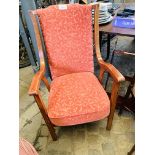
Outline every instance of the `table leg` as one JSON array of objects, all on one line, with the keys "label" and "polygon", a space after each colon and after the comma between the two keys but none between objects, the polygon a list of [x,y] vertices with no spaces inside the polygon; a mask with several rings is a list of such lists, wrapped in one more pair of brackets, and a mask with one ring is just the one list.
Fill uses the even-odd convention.
[{"label": "table leg", "polygon": [[107,34],[107,55],[105,59],[106,62],[109,58],[110,54],[110,34]]},{"label": "table leg", "polygon": [[[121,103],[120,101],[120,106],[119,115],[121,115],[123,111],[123,109],[127,109],[125,110],[132,112],[133,115],[135,112],[135,97],[132,91],[133,87],[134,87],[135,79],[135,74],[132,78],[130,77],[125,76],[126,81],[130,81],[130,83],[127,89],[127,91],[125,95],[123,100],[122,101]],[[131,94],[131,98],[130,96]]]},{"label": "table leg", "polygon": [[[107,88],[107,86],[109,78],[109,73],[107,73],[107,77],[105,83],[105,91]],[[112,65],[114,56],[114,51],[113,50],[110,62]]]},{"label": "table leg", "polygon": [[[107,34],[107,54],[105,59],[103,60],[106,61],[109,59],[110,53],[110,36],[111,38],[110,34]],[[99,31],[99,36],[100,50],[102,54],[102,38],[103,32]]]},{"label": "table leg", "polygon": [[99,38],[100,48],[100,52],[102,48],[102,33],[103,32],[99,31]]}]

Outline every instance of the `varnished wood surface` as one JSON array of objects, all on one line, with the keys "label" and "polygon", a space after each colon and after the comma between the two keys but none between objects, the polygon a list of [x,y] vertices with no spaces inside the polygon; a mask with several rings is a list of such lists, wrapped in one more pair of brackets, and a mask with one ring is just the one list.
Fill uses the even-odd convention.
[{"label": "varnished wood surface", "polygon": [[41,94],[36,94],[38,95],[34,95],[34,98],[37,104],[44,119],[47,126],[54,142],[55,141],[57,140],[57,136],[55,132],[54,126],[51,122],[50,118],[48,116],[47,110],[43,101],[40,95]]},{"label": "varnished wood surface", "polygon": [[[54,130],[54,126],[50,120],[49,116],[48,118],[47,110],[43,101],[41,97],[39,89],[40,85],[40,81],[42,80],[45,84],[49,92],[50,90],[50,85],[44,75],[45,73],[45,66],[42,44],[36,17],[36,12],[34,11],[30,11],[30,16],[33,24],[37,42],[38,49],[40,60],[40,69],[35,75],[33,79],[29,90],[29,94],[34,96],[35,100],[37,103],[43,117],[46,123],[51,135],[54,141],[55,139],[56,141],[57,137]],[[124,81],[124,77],[121,74],[114,66],[103,61],[101,55],[99,45],[99,26],[98,22],[99,12],[99,5],[97,4],[91,4],[93,9],[95,10],[94,27],[94,37],[95,49],[98,62],[100,66],[100,74],[99,79],[101,83],[104,75],[104,71],[105,71],[109,72],[113,79],[114,80],[112,89],[112,93],[110,101],[111,102],[110,113],[108,117],[107,128],[109,130],[111,129],[112,123],[113,118],[116,104],[118,90],[119,88],[120,82]]]},{"label": "varnished wood surface", "polygon": [[[98,8],[99,10],[99,5],[95,5],[95,8],[96,6],[94,17],[95,17],[94,20],[95,18],[94,22],[95,20],[94,28],[94,35],[95,49],[97,60],[100,66],[101,71],[102,69],[100,76],[103,75],[104,71],[105,71],[109,72],[115,82],[121,82],[125,80],[124,76],[115,68],[112,64],[104,62],[101,55],[99,43],[99,28],[98,19],[99,15]],[[102,79],[102,77],[99,78]]]},{"label": "varnished wood surface", "polygon": [[112,24],[112,22],[108,24],[103,26],[100,26],[99,31],[106,33],[119,35],[126,36],[134,37],[135,35],[135,29],[123,28],[118,27],[114,27]]},{"label": "varnished wood surface", "polygon": [[126,80],[125,79],[124,76],[111,64],[104,62],[101,55],[100,51],[99,40],[99,26],[98,22],[99,12],[99,5],[95,5],[94,20],[94,35],[95,49],[97,60],[100,66],[100,71],[98,79],[102,85],[102,82],[105,71],[107,71],[113,79],[112,93],[110,99],[110,113],[108,117],[107,125],[106,129],[109,130],[111,130],[113,118],[115,110],[118,94],[119,89],[120,85],[121,82]]}]

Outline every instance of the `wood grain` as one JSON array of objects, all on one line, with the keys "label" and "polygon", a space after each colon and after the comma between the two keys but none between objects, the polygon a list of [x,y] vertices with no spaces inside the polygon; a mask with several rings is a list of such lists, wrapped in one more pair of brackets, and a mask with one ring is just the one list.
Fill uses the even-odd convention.
[{"label": "wood grain", "polygon": [[[37,104],[46,123],[48,127],[50,133],[54,141],[55,139],[56,141],[57,137],[55,133],[54,126],[50,120],[49,116],[48,118],[47,110],[43,101],[41,97],[39,89],[41,80],[43,81],[49,92],[50,90],[50,85],[48,81],[44,75],[45,73],[45,66],[43,50],[42,46],[41,37],[39,31],[39,29],[36,17],[36,11],[29,11],[29,12],[33,25],[36,38],[37,44],[40,60],[40,69],[35,75],[33,78],[32,82],[29,89],[29,95],[33,95]],[[99,45],[99,26],[98,22],[99,12],[99,4],[88,4],[92,6],[92,9],[94,9],[94,33],[94,37],[95,49],[98,62],[100,66],[99,82],[100,80],[101,84],[103,79],[104,73],[105,71],[109,72],[112,77],[114,80],[112,89],[112,93],[110,101],[110,106],[111,104],[110,111],[110,115],[108,116],[107,129],[110,130],[112,125],[112,122],[114,114],[116,103],[118,90],[119,88],[120,82],[124,81],[125,79],[121,74],[114,66],[103,61],[101,55]]]}]

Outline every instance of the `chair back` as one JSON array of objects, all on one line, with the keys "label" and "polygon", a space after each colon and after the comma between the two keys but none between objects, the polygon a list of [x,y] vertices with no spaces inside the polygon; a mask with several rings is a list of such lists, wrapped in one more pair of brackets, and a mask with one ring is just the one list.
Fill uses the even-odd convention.
[{"label": "chair back", "polygon": [[66,5],[53,5],[46,8],[42,9],[35,10],[39,18],[40,23],[43,35],[47,53],[49,66],[51,71],[52,77],[53,78],[61,76],[67,74],[79,72],[94,72],[93,59],[93,48],[92,41],[93,43],[92,22],[92,7],[89,5],[71,4]]}]

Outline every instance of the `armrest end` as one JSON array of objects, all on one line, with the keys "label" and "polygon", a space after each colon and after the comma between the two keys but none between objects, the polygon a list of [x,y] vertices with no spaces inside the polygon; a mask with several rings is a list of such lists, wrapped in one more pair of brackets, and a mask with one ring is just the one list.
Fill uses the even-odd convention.
[{"label": "armrest end", "polygon": [[31,96],[32,95],[38,95],[40,84],[41,80],[44,75],[44,73],[45,71],[41,69],[41,70],[38,71],[34,76],[32,80],[31,84],[29,88],[28,94]]}]

